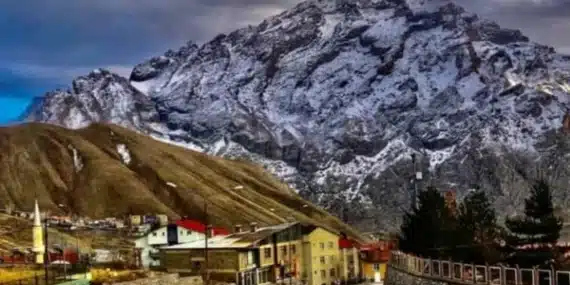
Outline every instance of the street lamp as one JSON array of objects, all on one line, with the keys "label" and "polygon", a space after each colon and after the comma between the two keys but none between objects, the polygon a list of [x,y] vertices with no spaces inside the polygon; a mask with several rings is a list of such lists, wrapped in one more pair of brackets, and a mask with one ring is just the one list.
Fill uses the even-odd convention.
[{"label": "street lamp", "polygon": [[[65,246],[62,250],[63,250],[62,254],[64,270],[64,279],[67,280],[67,263],[65,254],[65,250],[67,246],[67,242],[66,241]],[[58,204],[58,207],[68,215],[71,213],[69,208],[67,207],[63,204]],[[79,258],[79,244],[77,234],[75,231],[74,234],[76,245],[76,250],[77,258]]]},{"label": "street lamp", "polygon": [[413,191],[411,202],[411,206],[414,210],[417,206],[417,197],[419,193],[418,192],[418,182],[422,180],[423,178],[423,174],[422,172],[417,170],[416,159],[416,154],[412,152],[411,156],[413,167],[413,173],[414,171],[412,182],[414,187],[412,191]]}]

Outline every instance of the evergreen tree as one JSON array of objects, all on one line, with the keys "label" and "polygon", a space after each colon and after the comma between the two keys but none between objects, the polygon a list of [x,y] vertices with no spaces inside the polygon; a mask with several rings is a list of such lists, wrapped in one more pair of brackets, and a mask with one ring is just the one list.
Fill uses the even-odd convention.
[{"label": "evergreen tree", "polygon": [[[507,248],[510,254],[509,262],[525,266],[543,266],[552,264],[556,260],[557,255],[555,246],[559,238],[562,225],[562,220],[554,215],[554,211],[550,189],[548,184],[543,180],[539,180],[533,185],[530,197],[525,200],[525,216],[506,220],[506,226],[509,231],[506,238]],[[519,248],[526,245],[534,245],[537,247],[523,248]]]},{"label": "evergreen tree", "polygon": [[434,258],[451,257],[450,249],[453,249],[455,240],[452,234],[454,232],[455,220],[446,206],[444,199],[440,193],[434,187],[430,187],[426,190],[419,193],[418,198],[419,202],[417,208],[410,211],[405,214],[399,239],[399,246],[401,250],[421,256]]},{"label": "evergreen tree", "polygon": [[456,235],[455,235],[461,244],[454,253],[454,259],[460,261],[480,264],[489,263],[493,264],[499,261],[501,257],[499,248],[500,230],[496,222],[496,214],[484,191],[476,191],[468,195],[459,206],[457,219],[458,223]]}]

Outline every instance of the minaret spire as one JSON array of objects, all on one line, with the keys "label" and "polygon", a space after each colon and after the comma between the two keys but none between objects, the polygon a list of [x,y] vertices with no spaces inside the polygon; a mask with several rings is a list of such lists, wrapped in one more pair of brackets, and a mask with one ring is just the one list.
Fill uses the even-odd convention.
[{"label": "minaret spire", "polygon": [[41,215],[39,209],[38,201],[36,199],[35,202],[34,217],[34,221],[33,225],[34,227],[39,226],[41,227]]},{"label": "minaret spire", "polygon": [[35,254],[35,260],[37,264],[43,264],[44,260],[44,254],[45,250],[44,245],[44,240],[43,229],[41,221],[41,216],[39,208],[38,202],[39,201],[35,200],[34,214],[33,233],[33,251]]}]

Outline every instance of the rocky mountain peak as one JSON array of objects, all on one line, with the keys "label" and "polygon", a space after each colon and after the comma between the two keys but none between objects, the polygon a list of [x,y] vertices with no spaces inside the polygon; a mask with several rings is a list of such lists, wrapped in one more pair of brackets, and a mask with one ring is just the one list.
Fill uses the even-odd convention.
[{"label": "rocky mountain peak", "polygon": [[[496,205],[506,211],[515,211],[522,199],[515,188],[526,189],[528,176],[523,170],[529,162],[547,158],[558,153],[551,145],[570,106],[570,61],[549,47],[531,42],[518,31],[504,29],[467,12],[449,1],[437,0],[334,1],[310,0],[254,26],[219,35],[203,45],[187,44],[176,52],[171,51],[135,66],[128,82],[115,79],[80,82],[70,93],[49,94],[38,108],[43,115],[31,119],[73,127],[95,121],[110,121],[151,134],[158,139],[216,155],[247,158],[264,165],[306,197],[330,209],[340,209],[340,205],[350,205],[351,211],[345,216],[368,225],[373,224],[363,218],[382,212],[381,219],[372,219],[378,227],[391,227],[386,221],[395,221],[410,198],[410,178],[414,170],[409,155],[418,154],[417,168],[424,171],[425,183],[436,184],[441,188],[468,189],[475,183],[495,196]],[[82,124],[74,122],[80,116]]]},{"label": "rocky mountain peak", "polygon": [[72,84],[73,92],[78,94],[85,92],[89,92],[95,89],[102,89],[109,88],[108,86],[111,84],[118,84],[124,86],[130,86],[129,82],[124,78],[120,76],[105,69],[98,68],[92,71],[87,75],[83,76],[80,76],[73,80]]}]

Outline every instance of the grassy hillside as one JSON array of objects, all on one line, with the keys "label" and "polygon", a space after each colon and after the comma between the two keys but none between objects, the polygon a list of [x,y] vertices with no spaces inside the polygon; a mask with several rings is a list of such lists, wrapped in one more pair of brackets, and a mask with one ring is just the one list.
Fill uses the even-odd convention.
[{"label": "grassy hillside", "polygon": [[255,221],[262,225],[284,222],[287,216],[294,216],[297,220],[315,223],[337,231],[343,231],[360,238],[359,233],[319,208],[305,201],[280,181],[260,167],[246,162],[225,160],[160,142],[148,137],[114,125],[96,124],[82,130],[70,130],[51,125],[31,123],[10,127],[0,128],[0,206],[10,204],[21,210],[32,210],[34,199],[38,199],[41,208],[56,212],[60,211],[57,205],[63,204],[74,212],[93,217],[120,216],[129,214],[164,213],[174,217],[185,215],[199,219],[205,217],[204,206],[207,202],[209,216],[214,224],[229,227],[239,223],[244,224]]},{"label": "grassy hillside", "polygon": [[[32,247],[32,221],[4,214],[0,214],[0,251],[5,253],[15,248],[23,249]],[[121,248],[120,245],[113,244],[111,238],[105,238],[105,240],[101,242],[97,242],[95,237],[92,235],[78,233],[74,235],[61,232],[51,228],[49,230],[49,236],[50,244],[66,245],[72,247],[78,247],[84,252],[89,251],[93,248],[107,248]],[[125,241],[126,239],[121,240]]]}]

